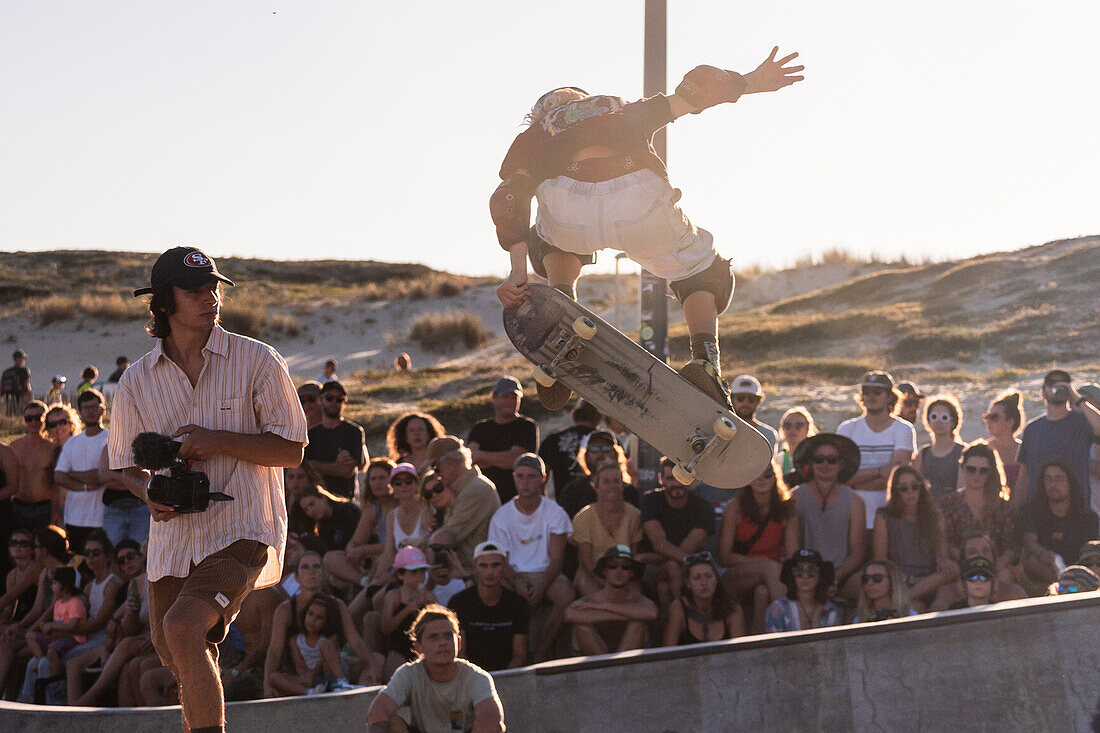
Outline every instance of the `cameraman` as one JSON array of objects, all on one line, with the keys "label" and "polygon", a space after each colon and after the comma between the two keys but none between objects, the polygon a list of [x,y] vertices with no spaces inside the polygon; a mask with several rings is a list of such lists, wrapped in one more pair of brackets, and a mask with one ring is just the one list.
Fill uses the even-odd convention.
[{"label": "cameraman", "polygon": [[[123,373],[117,391],[108,446],[111,469],[121,469],[130,490],[148,504],[153,520],[148,547],[150,625],[153,645],[178,682],[185,725],[193,732],[224,729],[224,700],[218,672],[216,644],[223,639],[245,596],[252,590],[279,582],[287,527],[281,468],[300,465],[307,436],[305,418],[283,359],[270,346],[226,331],[219,326],[220,283],[233,285],[199,249],[178,246],[162,254],[152,268],[151,286],[134,291],[136,295],[151,294],[149,334],[158,340],[153,349]],[[148,499],[148,473],[135,465],[131,443],[142,431],[183,438],[177,455],[208,476],[211,490],[229,494],[235,500],[213,503],[205,512],[183,513]]]}]

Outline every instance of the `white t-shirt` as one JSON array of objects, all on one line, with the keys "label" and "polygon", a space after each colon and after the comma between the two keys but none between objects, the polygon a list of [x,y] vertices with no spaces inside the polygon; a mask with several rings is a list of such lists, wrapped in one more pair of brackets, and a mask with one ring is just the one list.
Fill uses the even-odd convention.
[{"label": "white t-shirt", "polygon": [[405,708],[411,725],[422,731],[470,731],[474,723],[474,707],[486,699],[497,698],[494,682],[489,673],[464,659],[456,659],[457,668],[455,676],[446,683],[433,682],[428,675],[422,660],[407,663],[398,668],[389,682],[380,694],[386,694],[401,708]]},{"label": "white t-shirt", "polygon": [[564,534],[567,539],[573,534],[572,524],[566,512],[553,500],[542,497],[539,507],[529,516],[516,509],[514,498],[499,508],[492,517],[488,533],[488,539],[509,551],[508,563],[518,572],[542,572],[550,565],[549,540],[551,535]]},{"label": "white t-shirt", "polygon": [[446,585],[438,585],[432,588],[431,591],[440,605],[447,606],[451,598],[458,592],[467,588],[464,581],[458,578],[453,577]]},{"label": "white t-shirt", "polygon": [[[97,469],[108,438],[108,430],[104,429],[94,436],[89,437],[85,431],[68,439],[62,448],[55,471],[74,472]],[[68,491],[65,498],[64,519],[67,524],[83,527],[101,527],[103,523],[103,488],[89,491]]]},{"label": "white t-shirt", "polygon": [[[894,418],[891,424],[882,432],[875,432],[868,427],[865,416],[848,420],[838,426],[836,433],[852,440],[860,449],[860,470],[881,468],[890,464],[895,450],[906,450],[911,454],[916,452],[916,432],[911,424],[899,418]],[[870,490],[854,489],[864,502],[866,511],[866,527],[872,530],[876,510],[886,504],[886,492],[882,490]]]}]

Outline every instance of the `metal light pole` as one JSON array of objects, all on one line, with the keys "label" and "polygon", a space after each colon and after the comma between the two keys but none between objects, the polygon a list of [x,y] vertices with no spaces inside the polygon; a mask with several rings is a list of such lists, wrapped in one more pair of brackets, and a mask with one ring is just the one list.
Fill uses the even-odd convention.
[{"label": "metal light pole", "polygon": [[[640,276],[640,312],[639,343],[658,358],[668,362],[668,317],[666,297],[667,282],[642,269]],[[666,92],[667,23],[667,0],[645,0],[645,26],[643,96],[647,97]],[[657,451],[640,440],[639,445],[638,467],[640,488],[644,489],[656,487],[659,483],[658,466],[660,456]],[[654,135],[653,143],[657,154],[667,163],[666,129],[662,128]]]},{"label": "metal light pole", "polygon": [[620,252],[615,255],[615,308],[616,330],[623,331],[622,310],[622,300],[620,276],[619,268],[621,259],[628,257],[625,252]]}]

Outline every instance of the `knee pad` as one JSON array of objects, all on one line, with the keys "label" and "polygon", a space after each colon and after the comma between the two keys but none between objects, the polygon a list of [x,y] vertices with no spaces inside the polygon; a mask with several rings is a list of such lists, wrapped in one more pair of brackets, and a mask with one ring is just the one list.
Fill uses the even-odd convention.
[{"label": "knee pad", "polygon": [[730,260],[716,256],[710,266],[701,272],[682,280],[670,283],[670,287],[681,304],[693,293],[699,291],[711,292],[715,298],[718,316],[724,313],[730,305],[734,288],[734,277]]}]

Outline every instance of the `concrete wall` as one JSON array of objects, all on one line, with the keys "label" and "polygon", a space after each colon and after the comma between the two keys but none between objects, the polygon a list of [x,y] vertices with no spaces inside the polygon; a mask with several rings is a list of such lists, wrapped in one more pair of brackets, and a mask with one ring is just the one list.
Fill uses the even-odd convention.
[{"label": "concrete wall", "polygon": [[[1014,602],[975,612],[959,611],[881,623],[556,662],[496,675],[510,730],[522,733],[639,731],[652,733],[702,731],[1089,731],[1100,702],[1100,595],[1096,594]],[[365,712],[378,687],[366,691],[229,705],[228,729],[234,733],[269,733],[276,730],[362,730]],[[49,731],[123,733],[173,730],[178,723],[178,709],[113,710],[52,708],[0,703],[0,731],[15,733]]]}]

